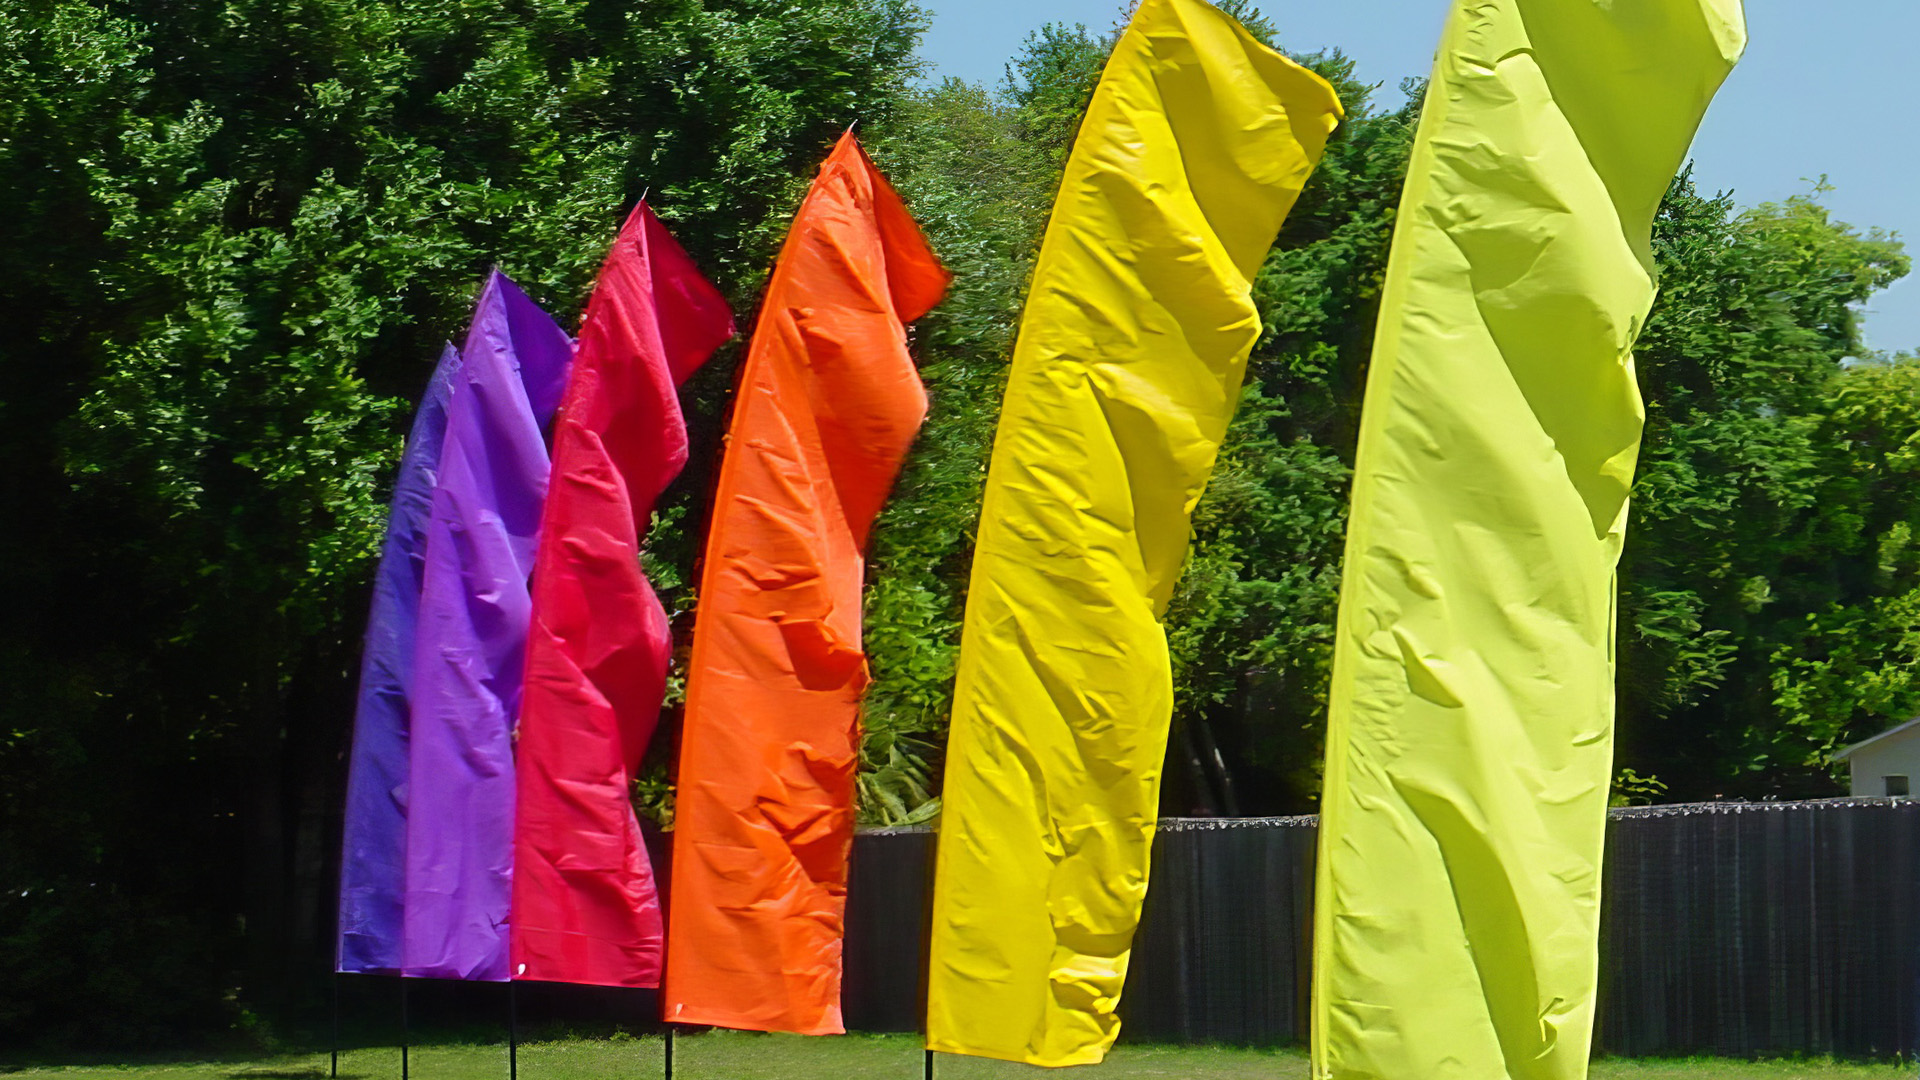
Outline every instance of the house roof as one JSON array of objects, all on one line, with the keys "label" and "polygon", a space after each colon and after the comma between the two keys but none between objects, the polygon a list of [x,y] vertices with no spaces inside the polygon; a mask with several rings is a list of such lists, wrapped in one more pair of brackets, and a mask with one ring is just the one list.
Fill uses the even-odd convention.
[{"label": "house roof", "polygon": [[1847,747],[1835,753],[1831,759],[1836,762],[1845,761],[1860,751],[1913,730],[1920,728],[1920,717],[1916,717],[1885,732]]}]

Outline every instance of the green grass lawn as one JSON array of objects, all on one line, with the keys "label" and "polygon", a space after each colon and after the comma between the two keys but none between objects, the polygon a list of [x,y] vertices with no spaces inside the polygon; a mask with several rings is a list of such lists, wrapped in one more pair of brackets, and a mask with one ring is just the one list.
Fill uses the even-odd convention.
[{"label": "green grass lawn", "polygon": [[[714,1032],[677,1039],[675,1080],[919,1080],[923,1056],[914,1035],[854,1036],[820,1039]],[[1304,1053],[1220,1048],[1122,1045],[1096,1070],[1078,1074],[1110,1080],[1142,1078],[1189,1078],[1205,1080],[1306,1080],[1307,1067]],[[1697,1059],[1682,1061],[1598,1061],[1592,1069],[1596,1080],[1913,1080],[1913,1066],[1841,1064],[1818,1061],[1750,1063]],[[329,1058],[324,1054],[294,1054],[253,1061],[187,1062],[4,1069],[7,1080],[327,1080]],[[652,1037],[534,1042],[520,1047],[521,1080],[647,1080],[661,1074],[662,1043]],[[504,1045],[449,1044],[413,1048],[410,1080],[506,1080],[506,1053]],[[1075,1075],[986,1060],[941,1056],[935,1074],[946,1080],[983,1080],[1043,1075]],[[399,1080],[399,1053],[391,1048],[343,1053],[340,1069],[341,1080]]]}]

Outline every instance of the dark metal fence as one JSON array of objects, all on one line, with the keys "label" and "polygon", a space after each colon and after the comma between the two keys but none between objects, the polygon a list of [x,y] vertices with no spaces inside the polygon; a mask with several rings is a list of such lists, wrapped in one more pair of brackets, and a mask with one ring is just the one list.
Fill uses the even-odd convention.
[{"label": "dark metal fence", "polygon": [[[1622,1055],[1811,1053],[1870,1057],[1915,1052],[1920,971],[1920,801],[1836,800],[1812,803],[1713,804],[1614,811],[1610,824],[1602,922],[1599,1050]],[[1312,818],[1164,821],[1155,845],[1153,879],[1123,1004],[1125,1038],[1160,1041],[1285,1044],[1306,1040],[1315,823]],[[857,842],[850,885],[844,1004],[850,1029],[911,1032],[920,1025],[932,835],[923,830],[864,833]]]},{"label": "dark metal fence", "polygon": [[1850,1056],[1909,1054],[1916,1050],[1916,979],[1920,977],[1920,802],[1897,800],[1837,800],[1795,804],[1724,804],[1617,811],[1611,824],[1603,907],[1600,1047],[1620,1055],[1826,1053]]}]

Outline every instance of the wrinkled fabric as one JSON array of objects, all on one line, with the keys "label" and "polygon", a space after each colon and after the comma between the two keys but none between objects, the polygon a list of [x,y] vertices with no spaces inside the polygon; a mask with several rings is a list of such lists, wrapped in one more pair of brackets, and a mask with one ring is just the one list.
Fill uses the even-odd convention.
[{"label": "wrinkled fabric", "polygon": [[520,701],[530,609],[528,587],[550,466],[543,430],[564,387],[572,347],[569,338],[506,277],[495,270],[483,289],[449,406],[438,484],[434,490],[414,664],[404,911],[404,973],[411,976],[498,981],[508,977],[508,931],[514,791],[511,733]]},{"label": "wrinkled fabric", "polygon": [[351,973],[393,975],[401,973],[405,879],[404,848],[408,768],[409,695],[432,495],[446,428],[446,409],[460,361],[458,352],[448,343],[432,375],[405,443],[392,499],[381,560],[377,570],[362,658],[344,814],[336,970]]},{"label": "wrinkled fabric", "polygon": [[868,678],[861,629],[861,591],[867,535],[925,414],[926,398],[907,347],[905,326],[937,304],[949,279],[896,194],[849,133],[828,158],[796,218],[770,282],[738,391],[706,554],[693,647],[677,790],[665,1012],[668,1021],[811,1034],[840,1033],[841,948],[858,740],[858,706]]},{"label": "wrinkled fabric", "polygon": [[1335,649],[1317,890],[1312,1052],[1314,1076],[1342,1080],[1576,1080],[1586,1075],[1594,1012],[1601,854],[1611,766],[1615,581],[1644,415],[1631,352],[1655,296],[1650,225],[1708,103],[1746,43],[1739,0],[1460,0],[1446,29],[1403,191],[1364,408]]},{"label": "wrinkled fabric", "polygon": [[643,202],[617,237],[588,305],[565,401],[555,430],[553,472],[534,577],[526,681],[516,744],[517,797],[512,916],[512,964],[515,979],[648,988],[659,985],[663,924],[654,877],[631,801],[631,783],[659,718],[672,649],[667,616],[641,568],[640,547],[657,498],[686,463],[689,442],[675,387],[735,332],[731,311]]},{"label": "wrinkled fabric", "polygon": [[971,580],[955,694],[937,859],[928,998],[929,1048],[1053,1066],[1100,1062],[1119,1030],[1116,1010],[1144,897],[1171,706],[1171,668],[1162,618],[1187,552],[1190,513],[1203,491],[1238,398],[1247,357],[1261,329],[1250,284],[1341,115],[1336,95],[1323,80],[1256,42],[1233,20],[1198,0],[1145,0],[1109,61],[1074,146],[1034,274],[993,452]]}]

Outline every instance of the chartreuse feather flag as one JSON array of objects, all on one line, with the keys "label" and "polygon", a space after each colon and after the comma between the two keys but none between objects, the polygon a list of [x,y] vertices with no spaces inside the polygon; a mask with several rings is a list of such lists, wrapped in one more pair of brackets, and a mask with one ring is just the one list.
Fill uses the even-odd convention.
[{"label": "chartreuse feather flag", "polygon": [[1320,1080],[1576,1080],[1586,1074],[1594,1011],[1600,864],[1611,764],[1615,579],[1644,415],[1630,351],[1655,298],[1650,224],[1709,101],[1746,44],[1739,0],[1459,0],[1446,30],[1413,152],[1385,288],[1359,446],[1335,653],[1316,911],[1312,1060]]},{"label": "chartreuse feather flag", "polygon": [[1172,698],[1169,650],[1161,622],[1187,551],[1190,514],[1206,483],[1238,398],[1246,359],[1261,329],[1250,284],[1341,115],[1337,97],[1325,81],[1255,41],[1234,21],[1200,0],[1145,0],[1117,45],[1085,116],[1046,234],[1019,335],[986,489],[964,630],[944,791],[931,946],[928,1041],[930,1049],[1059,1066],[1100,1061],[1119,1030],[1115,1010],[1144,896]]}]

